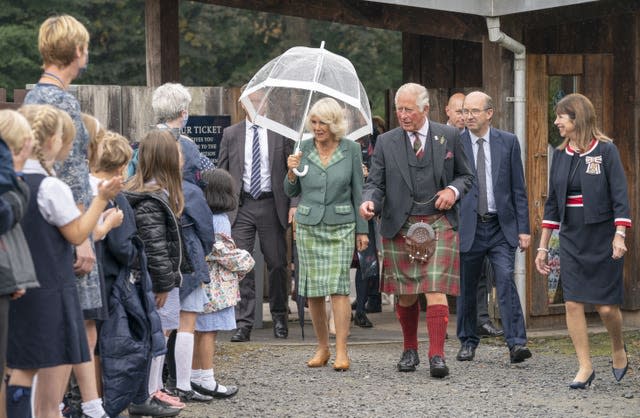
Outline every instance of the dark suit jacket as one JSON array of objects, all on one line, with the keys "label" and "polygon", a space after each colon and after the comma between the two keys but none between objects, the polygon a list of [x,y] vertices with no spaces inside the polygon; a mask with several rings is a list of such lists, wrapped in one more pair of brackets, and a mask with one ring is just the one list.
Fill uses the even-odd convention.
[{"label": "dark suit jacket", "polygon": [[[397,128],[378,136],[371,162],[370,172],[363,193],[363,201],[373,201],[376,214],[381,213],[381,235],[387,238],[393,238],[399,231],[409,216],[413,201],[413,189],[406,150],[407,133],[401,128]],[[435,184],[439,190],[449,186],[455,187],[463,197],[471,185],[473,174],[461,143],[458,130],[429,120],[429,131],[426,140],[433,142],[433,154],[423,158],[432,158]],[[445,213],[450,223],[456,228],[458,224],[458,204]]]},{"label": "dark suit jacket", "polygon": [[[517,138],[514,134],[496,129],[492,127],[490,131],[489,146],[490,144],[492,179],[493,191],[499,223],[507,241],[512,247],[517,247],[519,243],[518,234],[529,234],[530,229],[529,225],[528,202],[520,148]],[[474,243],[477,222],[478,188],[476,177],[468,194],[462,199],[460,217],[460,252],[468,252]],[[465,131],[461,137],[465,150],[475,171],[475,164],[469,131]]]},{"label": "dark suit jacket", "polygon": [[[293,151],[294,141],[271,131],[268,131],[268,145],[269,161],[271,172],[271,184],[278,218],[283,228],[287,229],[288,221],[288,212],[290,205],[290,200],[285,193],[283,184],[287,171],[287,158]],[[224,129],[219,151],[218,163],[217,167],[227,170],[236,181],[236,192],[239,197],[243,187],[242,181],[245,159],[246,120]],[[229,213],[229,218],[232,226],[236,219],[237,209]]]}]

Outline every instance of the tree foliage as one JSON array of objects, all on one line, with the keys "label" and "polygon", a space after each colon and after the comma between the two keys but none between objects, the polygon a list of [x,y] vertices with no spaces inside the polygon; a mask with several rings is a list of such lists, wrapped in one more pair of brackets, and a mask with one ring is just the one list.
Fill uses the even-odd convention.
[{"label": "tree foliage", "polygon": [[[400,33],[395,32],[230,8],[183,0],[180,4],[180,64],[181,82],[186,85],[215,86],[239,86],[247,82],[260,67],[294,45],[318,47],[323,39],[328,50],[346,57],[353,63],[374,105],[374,113],[381,113],[384,105],[384,93],[386,89],[398,86],[401,81],[401,50]],[[0,62],[0,86],[10,91],[36,81],[41,71],[41,61],[37,48],[37,34],[39,26],[46,17],[58,13],[71,14],[86,25],[91,35],[89,71],[78,81],[84,84],[146,85],[144,0],[25,0],[18,2],[11,0],[0,0],[0,46],[4,58]]]}]

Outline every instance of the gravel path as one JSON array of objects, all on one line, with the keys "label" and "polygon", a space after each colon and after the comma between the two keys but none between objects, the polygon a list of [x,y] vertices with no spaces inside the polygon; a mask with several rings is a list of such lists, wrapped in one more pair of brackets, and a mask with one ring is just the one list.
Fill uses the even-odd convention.
[{"label": "gravel path", "polygon": [[[419,352],[422,363],[414,373],[399,373],[394,369],[402,350],[401,343],[373,343],[351,344],[349,348],[352,365],[351,370],[341,373],[330,368],[308,369],[304,363],[315,352],[312,344],[277,345],[258,343],[230,344],[226,338],[218,343],[216,378],[223,383],[240,385],[239,395],[229,400],[215,400],[209,404],[189,404],[179,417],[384,417],[640,417],[640,374],[631,369],[621,383],[615,383],[607,357],[593,357],[597,375],[592,387],[587,390],[569,390],[568,385],[577,368],[574,355],[532,350],[533,358],[519,365],[510,365],[507,349],[503,345],[483,340],[473,362],[458,362],[454,359],[458,349],[457,341],[447,340],[446,354],[452,375],[442,380],[430,379],[428,370],[427,343],[421,343]],[[631,365],[638,362],[631,357]]]}]

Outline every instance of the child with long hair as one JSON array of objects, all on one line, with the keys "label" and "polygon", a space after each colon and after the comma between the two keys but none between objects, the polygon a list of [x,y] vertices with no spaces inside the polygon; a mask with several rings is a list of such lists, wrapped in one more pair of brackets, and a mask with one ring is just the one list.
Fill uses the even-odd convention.
[{"label": "child with long hair", "polygon": [[[164,325],[165,331],[171,330],[167,345],[168,351],[166,359],[169,373],[166,386],[171,392],[179,397],[182,402],[208,402],[212,400],[211,396],[202,393],[194,389],[191,384],[192,361],[194,346],[194,333],[198,314],[202,312],[207,299],[203,284],[209,282],[209,274],[205,256],[210,251],[214,241],[214,230],[211,221],[212,214],[201,188],[197,185],[198,179],[194,174],[199,172],[199,160],[195,158],[187,158],[182,154],[182,171],[183,179],[182,183],[185,205],[180,221],[182,229],[186,252],[194,271],[184,275],[179,291],[179,306],[172,306],[174,302],[168,302],[165,309],[179,309],[178,321],[165,321]],[[179,141],[181,150],[184,151],[183,144]]]},{"label": "child with long hair", "polygon": [[[179,220],[184,210],[180,154],[180,147],[174,136],[167,130],[152,130],[141,140],[138,155],[138,166],[135,175],[127,182],[125,194],[135,213],[138,234],[144,243],[148,262],[148,269],[151,279],[156,302],[164,330],[171,329],[179,316],[179,288],[182,282],[182,274],[191,272],[192,268],[184,250],[184,244]],[[179,406],[174,399],[167,399],[162,391],[162,371],[164,356],[158,356],[153,359],[149,376],[149,394],[153,395],[148,404],[163,402]],[[137,405],[129,408],[130,413],[138,412]]]},{"label": "child with long hair", "polygon": [[72,365],[89,361],[90,357],[80,304],[74,278],[72,245],[78,245],[87,239],[108,202],[122,189],[122,178],[118,177],[100,184],[98,194],[84,214],[77,208],[70,189],[65,183],[54,177],[53,164],[56,160],[61,161],[69,154],[73,142],[63,143],[61,111],[49,105],[26,105],[19,110],[30,122],[34,139],[33,153],[23,168],[24,178],[31,191],[30,203],[22,224],[34,262],[40,287],[31,290],[23,297],[13,302],[10,308],[9,342],[7,356],[7,366],[12,370],[7,389],[7,414],[9,418],[31,417],[30,393],[34,375],[45,376],[46,385],[40,384],[35,397],[35,416],[45,418],[60,416],[59,407]]},{"label": "child with long hair", "polygon": [[198,316],[196,327],[196,348],[194,355],[192,377],[192,386],[200,392],[216,398],[228,398],[234,396],[238,390],[237,386],[227,386],[219,384],[215,378],[213,368],[214,364],[216,331],[234,330],[236,326],[234,308],[239,299],[239,280],[254,267],[254,261],[249,252],[236,248],[231,236],[231,226],[227,213],[237,207],[236,193],[234,191],[234,179],[226,170],[217,169],[203,173],[203,180],[206,184],[205,189],[205,197],[213,215],[212,220],[215,232],[216,241],[211,253],[207,257],[211,272],[211,282],[205,285],[209,301],[205,307],[205,313]]}]

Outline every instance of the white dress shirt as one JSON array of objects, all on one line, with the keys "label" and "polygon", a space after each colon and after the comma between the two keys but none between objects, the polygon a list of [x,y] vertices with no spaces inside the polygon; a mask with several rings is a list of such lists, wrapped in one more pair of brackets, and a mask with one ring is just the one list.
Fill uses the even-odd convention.
[{"label": "white dress shirt", "polygon": [[[271,185],[269,160],[267,130],[259,126],[257,129],[259,135],[261,163],[260,167],[261,177],[261,192],[268,192],[272,191]],[[246,125],[245,140],[244,155],[243,188],[245,192],[249,193],[251,186],[251,173],[253,158],[253,123],[247,120]]]},{"label": "white dress shirt", "polygon": [[[484,147],[485,162],[487,195],[487,204],[489,213],[495,213],[497,212],[493,190],[491,157],[490,136],[491,129],[490,127],[486,134],[482,137],[485,141],[483,145]],[[474,161],[474,163],[477,159],[477,155],[479,147],[478,141],[479,137],[469,131],[469,134],[471,139]],[[475,164],[476,168],[477,164]]]}]

